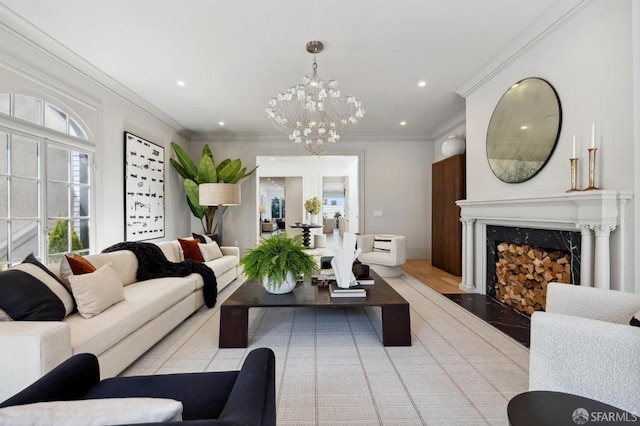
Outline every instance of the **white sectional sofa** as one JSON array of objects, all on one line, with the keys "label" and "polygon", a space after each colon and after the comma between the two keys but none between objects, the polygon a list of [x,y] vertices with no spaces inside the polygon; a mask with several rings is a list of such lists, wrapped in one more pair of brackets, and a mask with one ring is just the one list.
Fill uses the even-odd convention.
[{"label": "white sectional sofa", "polygon": [[[136,282],[137,258],[132,252],[127,250],[85,256],[97,268],[111,262],[123,286],[125,299],[92,318],[85,318],[76,312],[59,321],[0,321],[0,402],[33,382],[72,355],[83,352],[93,353],[99,358],[101,378],[112,377],[118,374],[188,317],[204,305],[203,280],[200,274],[193,273],[184,277],[165,277]],[[205,263],[216,275],[218,292],[230,284],[238,276],[239,247],[220,247],[223,257]],[[176,240],[157,243],[169,261],[178,262],[183,260],[180,244]],[[49,267],[55,273],[59,273],[55,267]]]}]

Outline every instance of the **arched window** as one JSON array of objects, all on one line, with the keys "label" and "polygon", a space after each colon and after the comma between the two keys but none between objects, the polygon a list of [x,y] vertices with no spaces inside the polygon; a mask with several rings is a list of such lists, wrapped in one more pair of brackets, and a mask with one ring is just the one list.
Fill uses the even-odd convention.
[{"label": "arched window", "polygon": [[[62,255],[74,252],[84,254],[90,252],[92,212],[91,214],[93,148],[87,143],[89,134],[70,112],[51,103],[33,96],[14,93],[0,93],[0,121],[0,270],[20,261],[31,252],[46,264],[57,261]],[[38,126],[20,125],[24,121]]]}]

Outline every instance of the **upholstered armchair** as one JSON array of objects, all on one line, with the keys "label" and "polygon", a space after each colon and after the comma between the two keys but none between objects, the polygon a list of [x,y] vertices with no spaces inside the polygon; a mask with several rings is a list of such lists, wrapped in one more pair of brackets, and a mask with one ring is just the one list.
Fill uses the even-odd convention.
[{"label": "upholstered armchair", "polygon": [[401,267],[406,261],[406,237],[401,235],[366,234],[357,236],[357,247],[362,250],[358,258],[361,262],[368,265],[377,273],[382,277],[396,277],[400,276],[402,272]]},{"label": "upholstered armchair", "polygon": [[[87,353],[75,354],[22,391],[0,404],[0,424],[58,424],[51,419],[65,420],[71,424],[97,424],[144,423],[148,425],[156,425],[159,410],[157,403],[167,402],[172,403],[181,402],[182,421],[163,421],[162,425],[235,425],[276,426],[275,369],[275,356],[270,348],[255,348],[247,355],[240,370],[215,372],[167,374],[110,378],[100,381],[100,369],[97,356]],[[161,408],[171,419],[176,405]],[[159,398],[162,400],[142,400],[138,398]],[[105,404],[114,412],[104,412]],[[50,403],[47,407],[38,403]],[[20,415],[29,415],[27,420]]]},{"label": "upholstered armchair", "polygon": [[640,309],[640,295],[611,290],[598,289],[584,286],[550,283],[547,288],[547,299],[546,312],[535,312],[531,318],[531,332],[529,382],[529,390],[549,390],[573,394],[597,400],[640,416],[640,328],[629,325],[630,320]]}]

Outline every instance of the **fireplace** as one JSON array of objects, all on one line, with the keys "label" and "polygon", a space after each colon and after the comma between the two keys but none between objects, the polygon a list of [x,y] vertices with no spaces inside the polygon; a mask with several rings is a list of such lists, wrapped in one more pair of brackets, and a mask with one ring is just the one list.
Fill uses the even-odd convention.
[{"label": "fireplace", "polygon": [[518,198],[460,200],[456,203],[461,209],[461,220],[463,227],[462,277],[460,287],[467,292],[488,293],[495,296],[494,282],[497,244],[511,242],[547,249],[564,250],[570,255],[570,265],[571,283],[601,288],[622,289],[629,282],[626,278],[633,268],[633,260],[627,254],[628,243],[625,238],[629,225],[625,215],[625,205],[631,197],[632,193],[627,191],[597,190]]},{"label": "fireplace", "polygon": [[[580,264],[581,236],[580,232],[491,225],[486,225],[486,288],[485,293],[502,303],[506,304],[523,313],[530,314],[535,310],[544,309],[546,297],[546,286],[548,282],[560,282],[580,284]],[[512,293],[507,298],[502,292]]]}]

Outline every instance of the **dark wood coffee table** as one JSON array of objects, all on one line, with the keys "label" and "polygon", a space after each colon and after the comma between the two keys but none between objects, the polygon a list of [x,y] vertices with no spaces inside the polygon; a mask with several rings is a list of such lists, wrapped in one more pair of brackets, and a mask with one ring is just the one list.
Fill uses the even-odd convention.
[{"label": "dark wood coffee table", "polygon": [[261,282],[248,281],[242,285],[221,305],[219,343],[219,348],[244,348],[248,346],[248,309],[254,307],[268,308],[275,307],[330,307],[339,308],[350,307],[379,306],[382,310],[383,345],[388,346],[411,346],[409,303],[392,288],[387,282],[372,271],[371,275],[375,280],[375,284],[365,286],[367,293],[367,298],[331,298],[327,288],[313,285],[307,280],[303,283],[297,285],[293,292],[287,294],[277,295],[266,292]]}]

